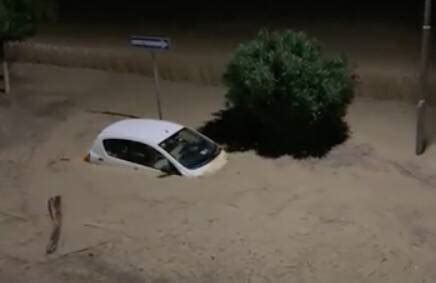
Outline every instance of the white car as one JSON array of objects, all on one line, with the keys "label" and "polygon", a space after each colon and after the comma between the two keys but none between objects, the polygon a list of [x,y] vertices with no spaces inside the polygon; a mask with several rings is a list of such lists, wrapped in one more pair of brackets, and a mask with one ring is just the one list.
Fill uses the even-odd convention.
[{"label": "white car", "polygon": [[218,145],[208,138],[194,130],[188,128],[168,121],[145,119],[127,119],[115,123],[105,128],[97,137],[90,151],[85,160],[93,163],[138,168],[142,168],[164,172],[168,174],[176,174],[191,177],[195,177],[214,172],[223,167],[227,159],[225,151]]}]

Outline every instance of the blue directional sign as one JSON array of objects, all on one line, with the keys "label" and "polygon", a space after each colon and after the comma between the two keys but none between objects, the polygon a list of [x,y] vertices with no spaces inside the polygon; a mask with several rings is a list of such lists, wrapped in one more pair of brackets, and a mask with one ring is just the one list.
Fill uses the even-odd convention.
[{"label": "blue directional sign", "polygon": [[160,37],[140,36],[131,36],[130,39],[130,43],[132,46],[141,47],[148,49],[154,49],[169,50],[170,48],[170,39],[168,38]]}]

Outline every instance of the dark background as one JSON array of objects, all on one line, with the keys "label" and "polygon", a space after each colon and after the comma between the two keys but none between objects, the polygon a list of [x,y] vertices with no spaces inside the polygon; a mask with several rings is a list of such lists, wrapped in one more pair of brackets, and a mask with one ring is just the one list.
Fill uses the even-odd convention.
[{"label": "dark background", "polygon": [[110,1],[99,0],[85,1],[59,0],[60,19],[65,21],[86,20],[126,21],[130,22],[152,20],[163,20],[170,21],[174,20],[195,21],[224,20],[236,21],[256,18],[268,19],[292,17],[324,18],[349,19],[367,19],[374,18],[380,20],[421,21],[424,0],[382,1],[368,1],[336,0],[330,1],[326,0],[304,1],[260,1],[240,2],[234,1],[234,3],[214,1],[180,1],[174,2],[158,0],[154,1],[140,0]]}]

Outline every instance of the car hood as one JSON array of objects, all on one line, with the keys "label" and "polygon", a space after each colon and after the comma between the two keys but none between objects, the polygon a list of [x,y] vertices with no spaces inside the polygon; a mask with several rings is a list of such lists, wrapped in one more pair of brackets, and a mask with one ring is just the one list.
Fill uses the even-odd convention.
[{"label": "car hood", "polygon": [[213,159],[213,160],[202,167],[195,170],[191,171],[190,177],[195,177],[213,174],[214,173],[220,170],[227,162],[227,153],[223,150],[222,149],[219,155]]}]

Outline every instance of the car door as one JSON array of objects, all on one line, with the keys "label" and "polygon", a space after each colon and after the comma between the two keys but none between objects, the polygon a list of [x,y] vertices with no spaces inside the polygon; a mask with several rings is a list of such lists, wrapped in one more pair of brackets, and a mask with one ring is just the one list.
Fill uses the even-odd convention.
[{"label": "car door", "polygon": [[[160,153],[153,148],[145,144],[134,141],[122,139],[105,139],[103,142],[104,149],[109,157],[114,159],[115,163],[120,164],[128,165],[137,168],[138,166],[173,174],[178,174],[177,170],[171,163],[171,162]],[[118,159],[121,163],[117,162]]]}]

